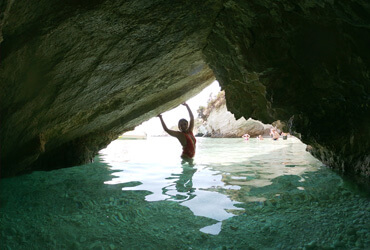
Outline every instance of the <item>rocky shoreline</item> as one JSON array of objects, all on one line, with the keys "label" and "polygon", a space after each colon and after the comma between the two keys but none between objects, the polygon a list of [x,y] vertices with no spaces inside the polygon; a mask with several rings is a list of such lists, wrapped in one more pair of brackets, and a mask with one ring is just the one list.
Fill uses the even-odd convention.
[{"label": "rocky shoreline", "polygon": [[248,134],[252,137],[256,137],[260,135],[265,136],[269,136],[270,130],[273,126],[269,124],[264,124],[261,122],[250,118],[246,119],[242,117],[236,120],[234,115],[227,110],[225,95],[225,91],[220,91],[217,96],[209,100],[207,107],[200,107],[198,110],[198,118],[195,125],[195,132],[196,136],[202,137],[221,138],[236,138],[241,137],[245,134]]}]

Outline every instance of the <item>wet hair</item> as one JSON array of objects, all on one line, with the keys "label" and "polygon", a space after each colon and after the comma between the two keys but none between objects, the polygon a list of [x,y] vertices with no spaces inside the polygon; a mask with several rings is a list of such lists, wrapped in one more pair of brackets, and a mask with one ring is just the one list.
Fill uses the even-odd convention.
[{"label": "wet hair", "polygon": [[181,131],[180,126],[181,121],[182,122],[186,122],[188,125],[188,121],[185,119],[180,119],[178,123],[178,126]]},{"label": "wet hair", "polygon": [[180,119],[178,123],[183,122],[184,121],[188,123],[188,121],[187,120],[183,118],[184,119]]}]

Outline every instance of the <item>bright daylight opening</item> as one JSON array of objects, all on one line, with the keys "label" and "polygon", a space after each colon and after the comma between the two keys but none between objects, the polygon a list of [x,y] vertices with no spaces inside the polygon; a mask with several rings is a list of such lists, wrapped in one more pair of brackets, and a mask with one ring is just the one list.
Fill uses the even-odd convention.
[{"label": "bright daylight opening", "polygon": [[[275,131],[273,126],[260,123],[259,121],[240,119],[236,122],[231,113],[227,111],[218,83],[216,81],[197,96],[187,102],[195,118],[202,115],[204,123],[195,125],[198,135],[210,133],[212,137],[195,136],[195,157],[189,161],[183,158],[181,152],[188,144],[184,146],[177,134],[167,135],[161,125],[160,119],[156,117],[142,124],[130,136],[126,136],[114,141],[105,149],[100,152],[102,160],[110,166],[113,172],[110,180],[103,182],[108,185],[121,185],[123,192],[129,192],[150,203],[162,201],[168,202],[164,207],[169,214],[178,213],[179,206],[190,210],[195,218],[208,218],[207,222],[198,227],[199,232],[218,236],[222,231],[237,230],[246,232],[250,229],[246,215],[258,218],[270,216],[271,224],[268,230],[275,230],[273,224],[277,223],[279,228],[289,228],[291,218],[288,214],[271,216],[270,213],[283,207],[294,210],[301,209],[310,209],[312,196],[317,196],[315,190],[320,189],[327,195],[341,186],[335,185],[328,190],[326,186],[328,182],[338,183],[338,176],[331,172],[319,161],[306,151],[306,145],[294,136]],[[180,118],[190,119],[186,106],[180,106],[163,114],[163,118],[169,128],[176,130]],[[293,222],[303,226],[305,220],[312,223],[310,215]],[[181,226],[181,221],[176,225],[163,224],[163,229],[173,226],[177,232]],[[317,219],[315,228],[319,228],[321,221]],[[173,211],[173,201],[178,205]],[[140,137],[140,133],[144,133],[145,137]],[[213,108],[199,108],[200,106]],[[204,132],[199,128],[203,126]],[[231,137],[230,130],[234,133]]]},{"label": "bright daylight opening", "polygon": [[[200,106],[207,106],[207,103],[210,98],[214,98],[221,90],[218,82],[214,80],[214,82],[197,95],[190,99],[186,103],[188,104],[194,115],[195,120],[198,115],[197,111]],[[162,127],[158,118],[155,117],[147,121],[136,127],[134,131],[127,132],[126,135],[133,135],[133,137],[138,136],[139,139],[141,135],[153,136],[157,136],[164,135],[165,133]],[[186,109],[181,105],[173,109],[162,114],[164,119],[166,123],[169,128],[177,127],[179,119],[184,118],[189,120],[189,115]]]},{"label": "bright daylight opening", "polygon": [[[138,127],[132,137],[123,137],[112,142],[95,157],[94,162],[84,165],[47,172],[37,171],[29,175],[6,179],[1,182],[1,198],[2,203],[0,218],[4,234],[8,242],[30,242],[34,245],[42,244],[42,249],[175,249],[179,247],[186,249],[353,249],[365,249],[369,244],[369,214],[368,197],[360,196],[359,192],[350,188],[343,179],[305,151],[306,145],[295,137],[270,135],[271,126],[248,120],[234,121],[231,114],[225,110],[217,81],[186,103],[196,119],[199,114],[207,122],[202,122],[203,129],[193,134],[210,134],[216,138],[196,135],[194,161],[185,161],[180,157],[184,147],[176,137],[165,135],[159,118],[155,117]],[[181,105],[175,109],[163,114],[163,118],[169,128],[177,128],[178,120],[182,118],[189,119],[189,112],[185,106]],[[226,131],[232,131],[239,136],[229,139]],[[45,234],[30,233],[30,228]],[[148,134],[140,138],[140,131]],[[256,137],[265,130],[261,139]],[[208,106],[209,96],[214,97]],[[26,221],[25,227],[19,221]],[[54,242],[64,242],[60,246]],[[199,106],[208,107],[202,110]]]}]

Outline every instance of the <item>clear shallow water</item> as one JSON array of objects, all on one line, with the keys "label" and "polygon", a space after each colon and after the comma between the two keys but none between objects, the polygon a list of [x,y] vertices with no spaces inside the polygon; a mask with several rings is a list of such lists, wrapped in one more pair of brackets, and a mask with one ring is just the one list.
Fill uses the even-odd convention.
[{"label": "clear shallow water", "polygon": [[1,180],[0,210],[1,234],[0,249],[236,249],[370,249],[370,199],[368,194],[359,190],[325,167],[305,151],[305,145],[291,137],[287,141],[228,139],[198,138],[197,149],[194,165],[181,164],[179,156],[182,150],[175,138],[148,138],[148,140],[116,140],[104,149],[92,164],[49,172],[36,172],[29,175]]}]

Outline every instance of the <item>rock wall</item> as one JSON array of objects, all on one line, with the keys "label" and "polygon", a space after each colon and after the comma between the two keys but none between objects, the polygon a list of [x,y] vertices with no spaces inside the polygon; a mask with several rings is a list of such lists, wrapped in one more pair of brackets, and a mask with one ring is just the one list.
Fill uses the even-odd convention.
[{"label": "rock wall", "polygon": [[198,110],[199,114],[198,115],[202,117],[195,124],[197,125],[195,129],[197,132],[203,136],[217,138],[230,138],[241,137],[245,134],[248,133],[251,137],[255,137],[259,135],[269,136],[271,125],[266,125],[256,120],[250,118],[247,120],[243,117],[236,120],[233,114],[227,110],[227,108],[224,91],[220,91],[214,99],[209,100],[208,106]]},{"label": "rock wall", "polygon": [[197,129],[202,131],[203,134],[210,137],[216,137],[229,138],[240,137],[245,134],[248,133],[251,137],[255,137],[259,135],[269,135],[271,125],[266,125],[258,121],[254,120],[250,118],[247,120],[243,117],[236,120],[233,114],[227,110],[226,105],[222,105],[221,107],[212,111],[207,120],[203,126],[203,129]]},{"label": "rock wall", "polygon": [[281,118],[288,128],[301,133],[303,142],[312,146],[312,154],[328,165],[348,175],[370,176],[369,155],[370,122],[369,101],[370,76],[369,72],[370,52],[368,48],[370,41],[370,5],[368,1],[256,1],[226,1],[213,28],[204,51],[208,62],[226,95],[228,109],[238,118],[244,116],[260,120],[266,124]]},{"label": "rock wall", "polygon": [[222,6],[206,1],[200,1],[196,4],[186,1],[63,1],[49,0],[27,1],[9,1],[1,4],[11,6],[6,14],[1,15],[2,32],[0,76],[1,152],[1,176],[5,177],[38,169],[45,170],[81,164],[91,160],[96,153],[119,135],[158,114],[176,106],[198,93],[215,79],[213,73],[204,62],[202,51],[217,14],[217,10]]},{"label": "rock wall", "polygon": [[370,52],[370,3],[365,0],[348,0],[298,1],[279,0],[189,1],[144,0],[126,1],[111,0],[75,1],[37,0],[23,1],[5,0],[0,3],[0,39],[1,43],[0,80],[0,106],[1,126],[0,141],[1,178],[39,169],[45,170],[76,165],[90,160],[98,151],[121,133],[162,112],[176,106],[197,93],[216,77],[226,94],[227,107],[237,117],[254,118],[266,123],[281,119],[290,130],[300,132],[304,142],[312,146],[312,153],[326,164],[349,175],[370,177],[369,156],[370,128],[369,124]]}]

